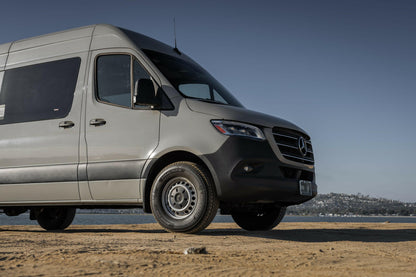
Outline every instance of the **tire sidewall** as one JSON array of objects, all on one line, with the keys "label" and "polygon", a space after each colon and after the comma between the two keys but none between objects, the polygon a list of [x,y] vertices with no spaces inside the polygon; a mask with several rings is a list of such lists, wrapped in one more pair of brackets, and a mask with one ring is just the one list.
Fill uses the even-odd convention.
[{"label": "tire sidewall", "polygon": [[[40,226],[46,230],[62,230],[68,227],[72,222],[75,216],[76,210],[75,208],[65,207],[50,207],[46,208],[43,208],[42,212],[38,216],[37,220]],[[53,213],[59,213],[59,217],[57,218],[50,216],[51,211]]]},{"label": "tire sidewall", "polygon": [[[180,163],[167,166],[157,176],[152,187],[151,194],[151,203],[152,211],[157,221],[165,228],[171,231],[181,232],[185,232],[192,229],[199,224],[199,222],[205,217],[208,202],[211,199],[208,199],[207,186],[206,181],[191,164]],[[169,183],[169,181],[176,178],[183,178],[192,183],[195,188],[197,196],[197,204],[190,216],[182,219],[175,219],[165,211],[162,200],[164,187]]]},{"label": "tire sidewall", "polygon": [[265,216],[257,216],[257,212],[235,213],[231,215],[236,224],[242,228],[249,231],[267,231],[272,229],[280,223],[284,216],[286,211],[286,207],[281,207],[268,211]]}]

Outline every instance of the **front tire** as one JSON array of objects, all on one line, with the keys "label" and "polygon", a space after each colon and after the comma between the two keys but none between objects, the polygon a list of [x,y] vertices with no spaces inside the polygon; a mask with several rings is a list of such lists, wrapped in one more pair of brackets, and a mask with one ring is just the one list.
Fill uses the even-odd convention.
[{"label": "front tire", "polygon": [[276,208],[259,212],[252,211],[248,212],[236,212],[232,213],[232,217],[236,224],[238,224],[242,228],[249,231],[265,231],[273,229],[275,227],[280,223],[284,216],[286,211],[286,207],[276,207]]},{"label": "front tire", "polygon": [[165,167],[156,177],[151,190],[151,197],[150,202],[153,214],[155,218],[162,227],[171,232],[196,233],[203,230],[211,223],[217,212],[219,204],[216,194],[214,186],[208,173],[203,167],[195,163],[189,162],[176,162]]},{"label": "front tire", "polygon": [[58,207],[50,207],[46,208],[42,208],[37,215],[37,219],[38,223],[43,229],[48,230],[63,230],[67,228],[72,222],[75,216],[76,212],[76,208]]}]

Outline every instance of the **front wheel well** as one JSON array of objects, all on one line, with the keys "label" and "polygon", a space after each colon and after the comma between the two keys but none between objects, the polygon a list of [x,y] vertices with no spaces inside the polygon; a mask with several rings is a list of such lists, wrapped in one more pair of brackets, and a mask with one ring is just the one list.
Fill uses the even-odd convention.
[{"label": "front wheel well", "polygon": [[151,213],[150,200],[150,194],[153,182],[157,175],[163,168],[172,163],[182,161],[186,161],[193,162],[205,168],[210,175],[210,177],[213,182],[210,170],[207,166],[199,157],[192,153],[185,151],[175,151],[166,154],[161,157],[153,164],[148,172],[145,185],[143,197],[143,211],[146,213]]}]

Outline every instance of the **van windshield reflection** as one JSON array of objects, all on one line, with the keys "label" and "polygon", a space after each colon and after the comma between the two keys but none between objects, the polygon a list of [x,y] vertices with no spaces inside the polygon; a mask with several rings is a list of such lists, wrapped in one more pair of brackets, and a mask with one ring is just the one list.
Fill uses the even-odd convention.
[{"label": "van windshield reflection", "polygon": [[204,69],[196,63],[191,60],[187,60],[181,59],[165,54],[151,50],[143,49],[142,50],[178,91],[186,97],[201,100],[205,102],[229,105],[242,107],[241,103]]}]

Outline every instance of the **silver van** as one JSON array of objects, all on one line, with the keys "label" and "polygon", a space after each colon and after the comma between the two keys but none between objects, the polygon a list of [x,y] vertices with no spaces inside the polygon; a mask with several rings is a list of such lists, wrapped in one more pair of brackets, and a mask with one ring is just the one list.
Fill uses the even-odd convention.
[{"label": "silver van", "polygon": [[314,156],[310,139],[306,132],[288,121],[245,109],[242,104],[205,70],[179,50],[135,32],[113,26],[100,24],[60,32],[0,45],[0,208],[6,215],[15,216],[30,210],[30,219],[35,220],[46,230],[63,230],[71,224],[77,208],[143,208],[144,212],[151,213],[165,230],[175,232],[196,233],[207,227],[220,209],[221,214],[230,214],[238,225],[247,230],[270,230],[282,220],[287,206],[305,202],[317,194],[314,169]]}]

